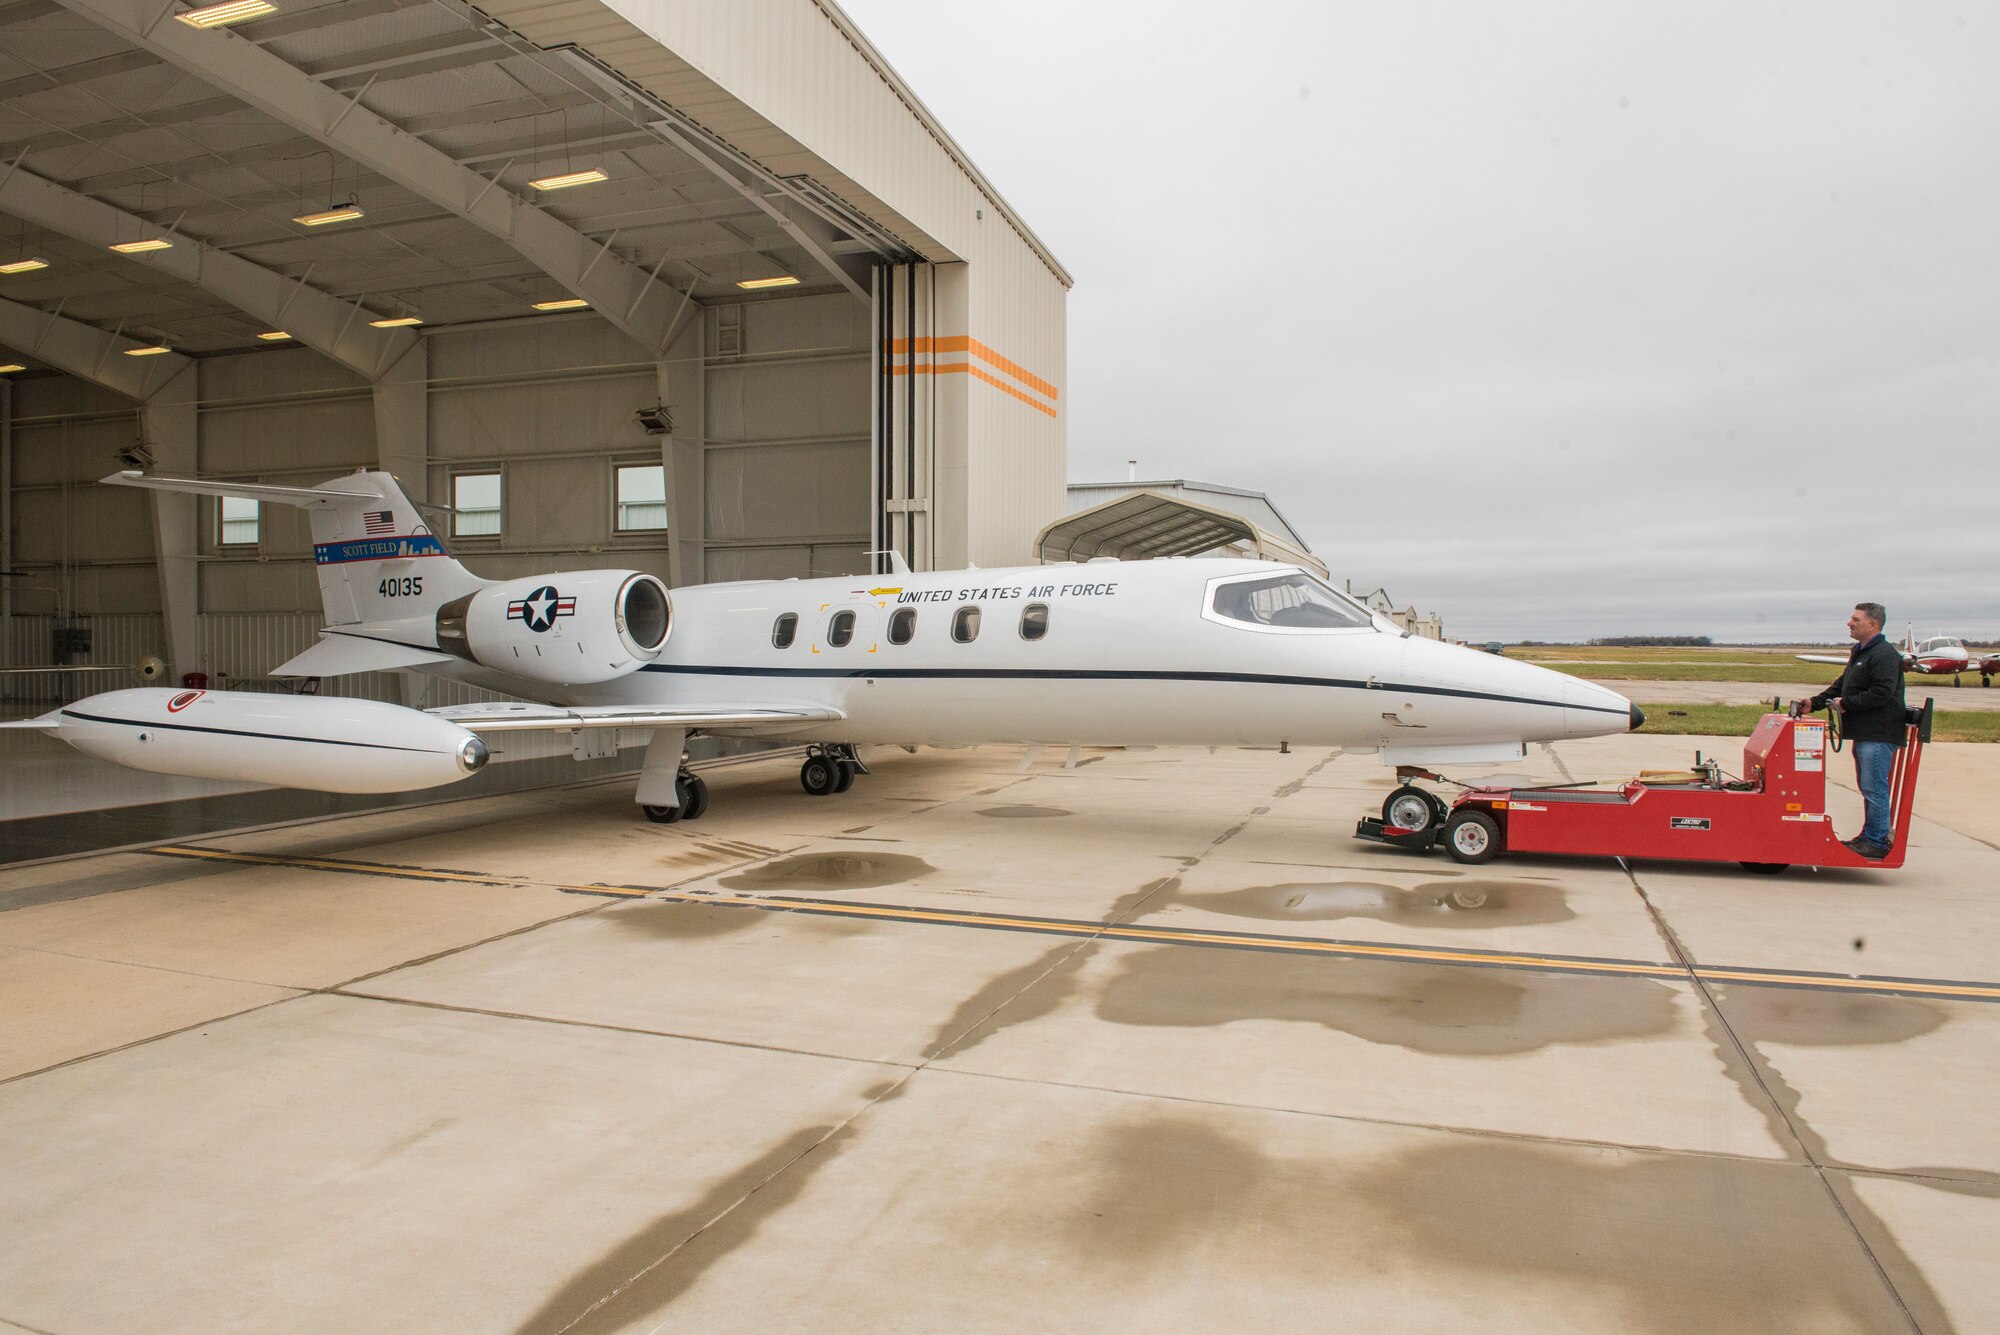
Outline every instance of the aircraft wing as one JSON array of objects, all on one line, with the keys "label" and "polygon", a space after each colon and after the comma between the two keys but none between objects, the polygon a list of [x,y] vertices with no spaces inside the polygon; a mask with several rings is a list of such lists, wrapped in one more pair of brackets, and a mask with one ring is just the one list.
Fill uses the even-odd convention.
[{"label": "aircraft wing", "polygon": [[614,706],[565,708],[556,706],[511,702],[443,707],[425,711],[478,733],[513,731],[598,729],[605,728],[664,728],[748,730],[780,734],[800,724],[836,721],[845,717],[844,711],[818,707],[790,707]]},{"label": "aircraft wing", "polygon": [[1846,656],[1799,654],[1794,656],[1801,661],[1845,666],[1849,661]]}]

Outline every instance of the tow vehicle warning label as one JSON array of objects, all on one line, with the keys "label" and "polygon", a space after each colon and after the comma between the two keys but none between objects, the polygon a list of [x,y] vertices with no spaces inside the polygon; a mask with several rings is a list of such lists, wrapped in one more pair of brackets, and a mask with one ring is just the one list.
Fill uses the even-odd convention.
[{"label": "tow vehicle warning label", "polygon": [[1824,724],[1800,722],[1796,724],[1794,737],[1795,747],[1795,770],[1801,772],[1823,772],[1825,731]]},{"label": "tow vehicle warning label", "polygon": [[1686,817],[1671,817],[1670,822],[1670,828],[1678,830],[1710,830],[1712,821],[1708,818]]}]

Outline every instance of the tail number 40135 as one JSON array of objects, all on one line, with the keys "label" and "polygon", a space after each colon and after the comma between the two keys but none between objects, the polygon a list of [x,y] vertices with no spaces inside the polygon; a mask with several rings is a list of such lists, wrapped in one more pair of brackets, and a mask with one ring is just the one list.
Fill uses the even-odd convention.
[{"label": "tail number 40135", "polygon": [[385,598],[392,598],[420,596],[422,592],[423,576],[406,576],[386,578],[378,585],[378,594]]}]

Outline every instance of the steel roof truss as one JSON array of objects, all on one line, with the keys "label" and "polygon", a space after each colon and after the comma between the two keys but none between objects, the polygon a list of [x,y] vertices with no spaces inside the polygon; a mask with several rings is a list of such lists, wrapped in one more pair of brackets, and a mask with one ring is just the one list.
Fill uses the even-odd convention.
[{"label": "steel roof truss", "polygon": [[627,260],[611,255],[575,229],[469,169],[348,97],[329,89],[285,61],[228,30],[201,31],[159,20],[158,6],[126,0],[60,0],[64,8],[319,140],[324,145],[500,238],[572,294],[582,298],[653,356],[663,352],[674,325],[678,291]]}]

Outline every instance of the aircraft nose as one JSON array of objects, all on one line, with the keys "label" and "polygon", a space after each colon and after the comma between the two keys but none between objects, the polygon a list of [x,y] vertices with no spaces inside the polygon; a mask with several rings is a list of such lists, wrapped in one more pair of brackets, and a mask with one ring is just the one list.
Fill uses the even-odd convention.
[{"label": "aircraft nose", "polygon": [[1638,731],[1645,723],[1645,714],[1636,704],[1631,706],[1629,711],[1630,731]]}]

